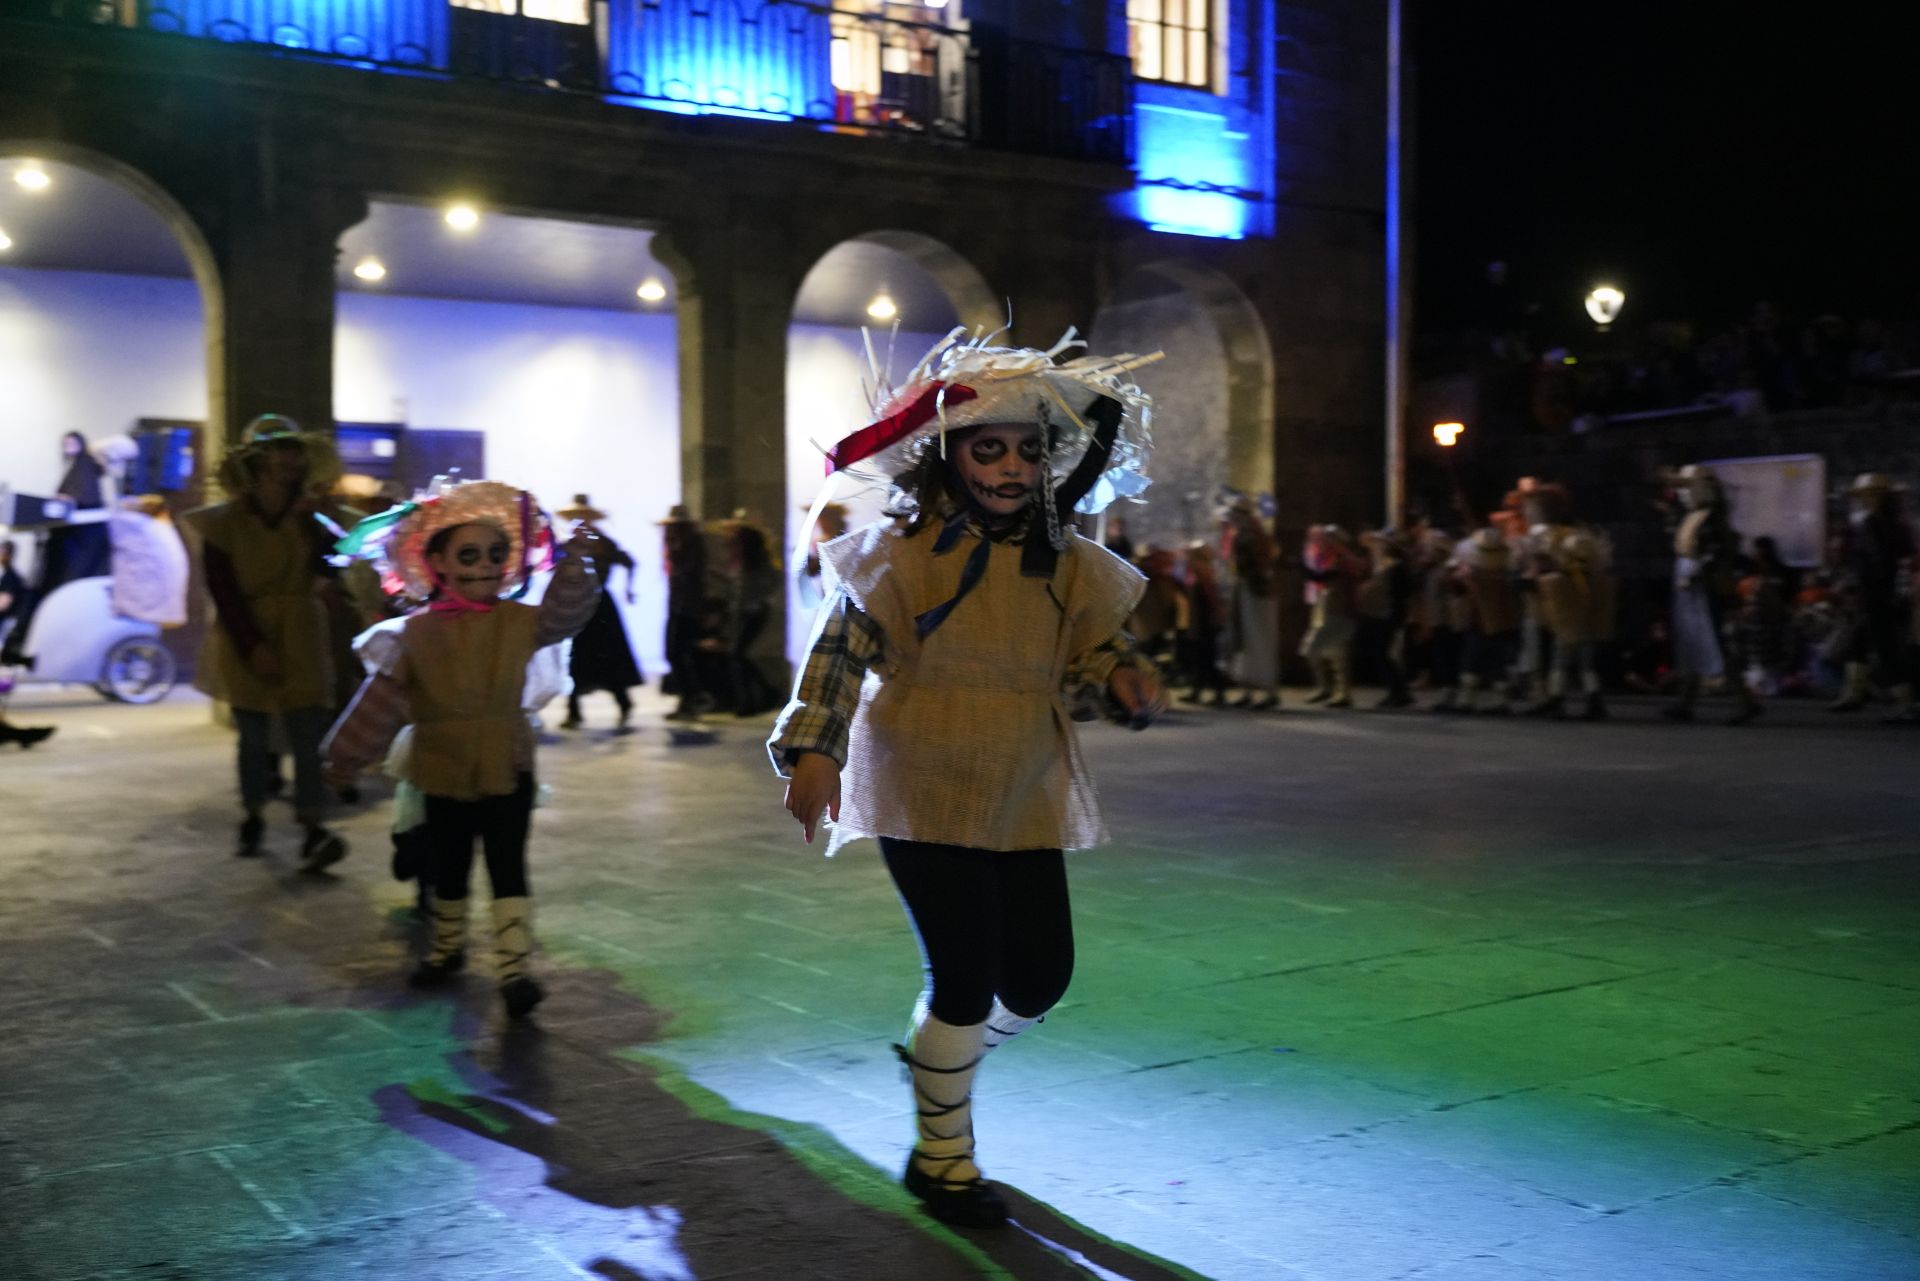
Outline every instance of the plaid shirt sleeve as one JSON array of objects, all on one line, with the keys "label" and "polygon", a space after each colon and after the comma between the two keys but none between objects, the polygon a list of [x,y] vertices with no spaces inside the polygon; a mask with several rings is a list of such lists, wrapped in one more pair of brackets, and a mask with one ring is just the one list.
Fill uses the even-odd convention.
[{"label": "plaid shirt sleeve", "polygon": [[815,633],[792,699],[779,715],[767,746],[775,772],[786,778],[793,758],[800,752],[814,751],[832,758],[839,767],[845,765],[849,732],[865,673],[881,657],[883,640],[878,625],[840,590],[821,609]]},{"label": "plaid shirt sleeve", "polygon": [[1123,724],[1130,720],[1130,714],[1109,693],[1108,684],[1114,671],[1122,666],[1130,666],[1150,675],[1158,675],[1153,661],[1135,649],[1130,635],[1123,630],[1078,656],[1069,663],[1063,678],[1063,698],[1071,718],[1077,721],[1089,721],[1103,718]]}]

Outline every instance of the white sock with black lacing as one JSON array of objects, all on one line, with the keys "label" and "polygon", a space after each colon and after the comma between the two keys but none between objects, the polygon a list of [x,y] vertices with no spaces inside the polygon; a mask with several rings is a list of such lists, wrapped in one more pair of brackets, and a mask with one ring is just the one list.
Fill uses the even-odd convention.
[{"label": "white sock with black lacing", "polygon": [[974,1143],[971,1120],[971,1092],[973,1080],[984,1051],[983,1038],[986,1024],[958,1026],[943,1022],[922,1008],[907,1046],[895,1048],[909,1069],[916,1112],[917,1135],[914,1160],[923,1173],[948,1183],[967,1183],[981,1177],[974,1159]]},{"label": "white sock with black lacing", "polygon": [[983,1039],[983,1050],[990,1051],[1010,1040],[1034,1025],[1044,1020],[1044,1015],[1029,1017],[1016,1015],[996,997],[984,1026]]}]

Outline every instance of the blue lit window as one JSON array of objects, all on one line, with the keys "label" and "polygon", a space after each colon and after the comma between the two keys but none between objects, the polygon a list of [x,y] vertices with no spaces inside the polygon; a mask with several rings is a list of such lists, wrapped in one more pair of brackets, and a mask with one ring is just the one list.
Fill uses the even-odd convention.
[{"label": "blue lit window", "polygon": [[1215,41],[1215,0],[1128,0],[1129,49],[1136,78],[1207,90],[1214,89]]}]

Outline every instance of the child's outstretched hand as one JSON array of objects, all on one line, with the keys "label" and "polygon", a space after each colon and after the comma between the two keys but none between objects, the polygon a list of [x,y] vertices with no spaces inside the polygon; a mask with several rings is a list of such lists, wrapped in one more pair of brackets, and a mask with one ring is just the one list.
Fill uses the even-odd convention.
[{"label": "child's outstretched hand", "polygon": [[817,752],[801,752],[793,764],[785,798],[785,807],[803,827],[806,841],[810,844],[824,809],[835,822],[839,819],[841,789],[840,784],[840,767],[831,757]]},{"label": "child's outstretched hand", "polygon": [[1166,705],[1164,691],[1157,678],[1150,673],[1128,665],[1122,665],[1115,668],[1109,679],[1108,690],[1113,699],[1129,713],[1131,728],[1142,729],[1163,711]]}]

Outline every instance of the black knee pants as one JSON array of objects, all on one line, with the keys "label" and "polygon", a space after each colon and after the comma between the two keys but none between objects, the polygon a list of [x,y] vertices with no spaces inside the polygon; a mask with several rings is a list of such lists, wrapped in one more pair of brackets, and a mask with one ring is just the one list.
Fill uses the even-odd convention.
[{"label": "black knee pants", "polygon": [[1059,850],[994,851],[880,838],[881,852],[921,944],[932,1015],[958,1027],[985,1021],[996,995],[1014,1015],[1032,1018],[1046,1013],[1065,992],[1073,972],[1073,935],[1063,855]]},{"label": "black knee pants", "polygon": [[436,899],[462,899],[467,898],[476,838],[483,847],[493,899],[527,896],[526,852],[534,792],[533,774],[521,773],[514,793],[465,802],[431,794],[425,795],[425,824],[429,881]]}]

